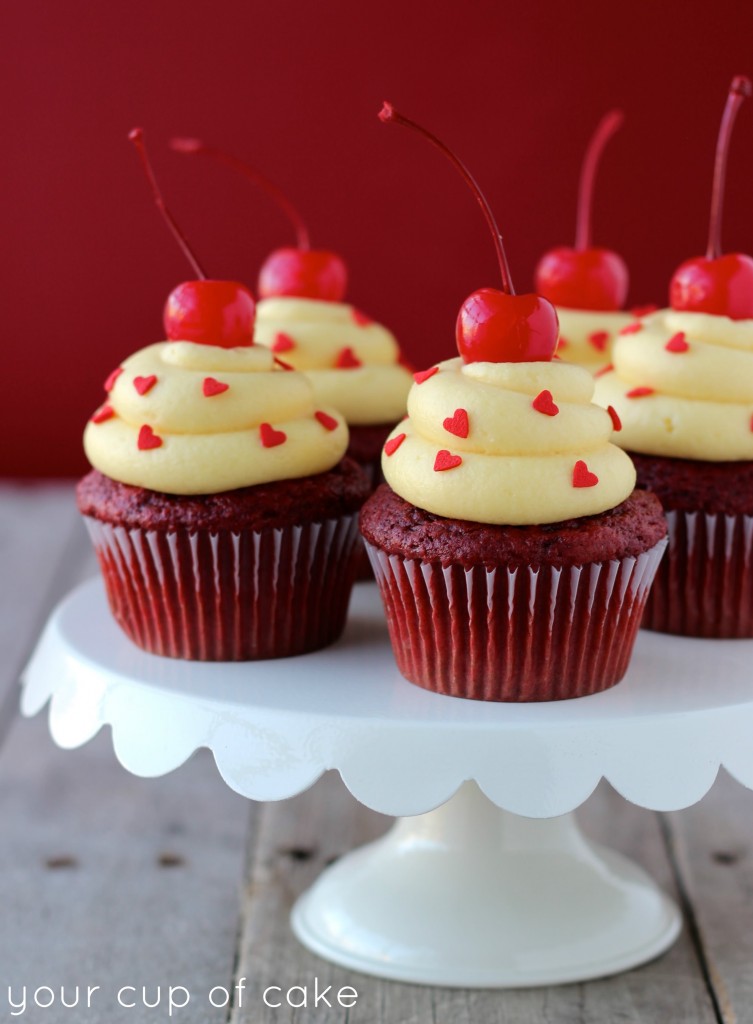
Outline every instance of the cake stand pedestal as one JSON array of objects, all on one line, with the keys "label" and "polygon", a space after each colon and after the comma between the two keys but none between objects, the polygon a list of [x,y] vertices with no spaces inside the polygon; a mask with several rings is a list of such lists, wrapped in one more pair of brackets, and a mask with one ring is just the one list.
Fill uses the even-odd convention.
[{"label": "cake stand pedestal", "polygon": [[604,776],[625,798],[650,809],[676,810],[702,798],[722,764],[741,782],[753,789],[753,642],[692,640],[642,633],[626,680],[607,692],[575,700],[527,705],[492,704],[441,697],[406,683],[395,668],[376,587],[357,586],[347,631],[336,646],[304,657],[257,663],[189,663],[151,656],[130,643],[111,619],[99,579],[76,589],[51,617],[27,670],[22,707],[31,716],[49,702],[51,735],[63,748],[82,745],[108,723],[117,757],[130,772],[153,777],[175,769],[200,747],[210,748],[225,782],[241,794],[260,801],[286,798],[307,789],[325,770],[337,769],[355,798],[381,813],[402,816],[387,835],[330,866],[294,907],[291,923],[298,938],[314,952],[352,969],[400,981],[477,987],[545,985],[613,974],[651,959],[672,944],[681,926],[678,909],[636,864],[585,839],[571,814]]}]

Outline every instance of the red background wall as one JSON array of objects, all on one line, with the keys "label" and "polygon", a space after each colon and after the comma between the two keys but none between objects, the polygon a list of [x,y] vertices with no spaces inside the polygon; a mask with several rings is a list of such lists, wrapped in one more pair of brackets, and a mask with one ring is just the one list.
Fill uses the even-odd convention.
[{"label": "red background wall", "polygon": [[[494,253],[479,211],[459,179],[434,151],[404,130],[380,126],[375,114],[385,96],[446,139],[470,165],[498,213],[518,290],[530,287],[533,266],[543,249],[572,239],[577,175],[583,147],[600,115],[610,106],[624,106],[627,122],[606,153],[596,203],[596,241],[619,250],[630,262],[632,302],[664,301],[668,276],[681,259],[704,249],[714,143],[726,90],[733,73],[753,73],[753,5],[747,0],[634,0],[422,3],[406,1],[308,0],[119,3],[28,1],[5,6],[0,76],[3,99],[3,167],[0,209],[3,342],[6,348],[0,407],[0,473],[10,475],[70,474],[84,470],[79,437],[86,417],[99,402],[104,375],[129,352],[161,337],[161,307],[170,288],[190,274],[154,209],[125,134],[136,123],[144,126],[164,191],[211,274],[254,282],[259,263],[272,248],[291,240],[285,221],[261,195],[223,169],[174,155],[164,145],[173,133],[200,135],[253,161],[289,191],[307,216],[315,245],[339,250],[350,263],[352,301],[395,329],[410,358],[420,365],[451,354],[454,317],[461,300],[474,288],[496,283]],[[741,111],[731,162],[725,233],[726,248],[753,251],[753,107]]]}]

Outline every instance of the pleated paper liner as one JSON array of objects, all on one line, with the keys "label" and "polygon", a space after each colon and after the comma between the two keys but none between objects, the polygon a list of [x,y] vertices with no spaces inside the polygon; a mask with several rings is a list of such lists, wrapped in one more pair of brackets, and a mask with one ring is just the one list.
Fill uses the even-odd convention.
[{"label": "pleated paper liner", "polygon": [[656,631],[689,636],[712,638],[753,638],[753,516],[716,514],[670,510],[666,512],[669,532],[669,544],[666,556],[660,566],[647,603],[643,626]]},{"label": "pleated paper liner", "polygon": [[464,568],[389,555],[371,544],[367,546],[386,611],[392,645],[400,672],[411,682],[437,693],[480,700],[519,702],[555,700],[588,695],[614,686],[625,674],[650,587],[667,543],[665,539],[638,556],[575,567]]},{"label": "pleated paper liner", "polygon": [[190,660],[229,661],[275,658],[311,652],[336,641],[344,627],[355,568],[357,526],[355,514],[304,525],[235,532],[179,529],[168,532],[123,528],[85,517],[105,581],[108,600],[115,619],[134,643],[151,653]]}]

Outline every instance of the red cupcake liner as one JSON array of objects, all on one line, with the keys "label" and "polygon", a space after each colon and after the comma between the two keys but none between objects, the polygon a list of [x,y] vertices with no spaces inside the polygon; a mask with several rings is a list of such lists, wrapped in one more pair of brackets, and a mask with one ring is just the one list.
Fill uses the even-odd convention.
[{"label": "red cupcake liner", "polygon": [[392,645],[400,672],[412,683],[445,695],[492,701],[523,702],[564,699],[595,693],[615,685],[625,674],[649,589],[667,543],[665,539],[638,556],[575,567],[466,568],[458,564],[446,566],[389,554],[367,543],[367,547],[386,611]]},{"label": "red cupcake liner", "polygon": [[295,655],[319,649],[337,640],[344,626],[355,569],[356,514],[303,525],[236,532],[180,529],[167,532],[127,528],[84,517],[100,563],[113,616],[132,641],[149,652],[170,657],[206,661],[257,660]]},{"label": "red cupcake liner", "polygon": [[667,554],[660,566],[648,600],[642,625],[651,630],[689,636],[712,638],[753,638],[753,516],[671,510],[666,512],[669,534]]}]

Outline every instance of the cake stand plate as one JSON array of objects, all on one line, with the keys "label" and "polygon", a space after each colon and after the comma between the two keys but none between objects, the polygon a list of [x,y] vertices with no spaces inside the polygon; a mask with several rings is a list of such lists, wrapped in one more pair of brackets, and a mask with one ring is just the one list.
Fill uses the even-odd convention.
[{"label": "cake stand plate", "polygon": [[82,745],[108,723],[117,757],[128,770],[143,776],[157,776],[178,767],[200,746],[211,749],[225,782],[241,794],[257,800],[278,800],[306,790],[325,770],[337,769],[355,798],[382,813],[404,816],[384,838],[346,856],[329,868],[295,906],[291,923],[298,937],[316,953],[351,968],[398,980],[460,986],[516,986],[582,980],[633,967],[665,950],[680,930],[679,911],[642,870],[622,857],[585,840],[569,812],[585,800],[603,776],[633,803],[663,811],[687,806],[704,796],[722,763],[742,784],[753,787],[753,642],[693,640],[641,633],[626,680],[607,692],[575,700],[519,706],[444,698],[408,684],[395,668],[376,587],[357,586],[347,629],[338,645],[304,657],[256,663],[188,663],[148,655],[130,643],[111,619],[100,580],[92,580],[75,590],[51,617],[27,670],[21,708],[31,716],[49,702],[51,735],[63,748]]}]

